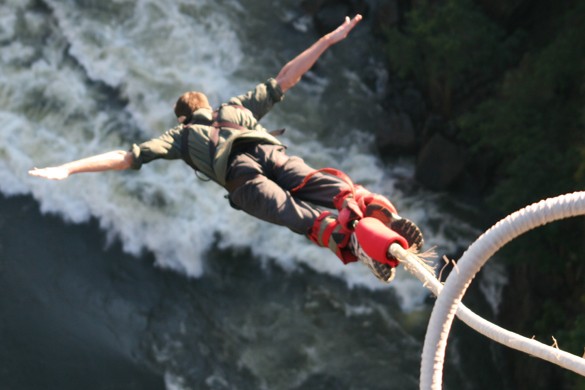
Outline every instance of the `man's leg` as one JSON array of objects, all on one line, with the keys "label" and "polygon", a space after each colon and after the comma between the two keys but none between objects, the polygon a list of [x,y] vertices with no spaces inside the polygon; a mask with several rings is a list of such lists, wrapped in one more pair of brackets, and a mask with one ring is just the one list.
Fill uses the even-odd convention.
[{"label": "man's leg", "polygon": [[372,193],[359,185],[354,185],[346,174],[338,170],[330,169],[323,171],[316,170],[308,165],[300,157],[285,155],[282,149],[268,149],[269,159],[276,162],[272,167],[270,174],[278,184],[286,190],[292,192],[294,197],[328,208],[335,208],[343,214],[349,210],[358,215],[350,216],[342,216],[342,223],[347,223],[352,221],[343,221],[344,218],[360,218],[366,216],[374,217],[389,226],[393,216],[397,216],[397,211],[393,204],[384,196]]},{"label": "man's leg", "polygon": [[[275,224],[286,226],[297,233],[305,234],[318,245],[329,248],[345,263],[356,261],[358,255],[362,256],[361,260],[369,266],[377,277],[388,282],[394,274],[393,269],[396,263],[379,262],[367,257],[358,245],[356,240],[351,241],[353,231],[352,218],[357,221],[363,217],[365,212],[370,216],[377,218],[389,226],[391,216],[395,215],[394,206],[385,198],[371,193],[361,187],[353,188],[351,183],[336,176],[316,171],[299,158],[286,156],[282,148],[270,145],[261,145],[256,147],[253,153],[238,156],[232,165],[229,178],[252,177],[230,194],[231,203],[256,217]],[[344,219],[328,211],[322,212],[306,201],[330,208],[338,208]]]},{"label": "man's leg", "polygon": [[312,241],[318,245],[329,249],[334,253],[345,263],[351,262],[357,259],[350,251],[348,246],[351,232],[341,227],[335,214],[317,209],[310,204],[296,198],[263,175],[258,175],[240,186],[229,195],[232,205],[259,219],[275,224],[287,227],[296,233],[305,235]]},{"label": "man's leg", "polygon": [[268,175],[285,190],[290,192],[295,198],[312,203],[316,205],[332,209],[336,207],[333,202],[334,198],[340,194],[350,190],[350,185],[342,179],[333,175],[320,172],[310,166],[300,157],[286,155],[283,148],[265,148],[265,157],[269,163]]},{"label": "man's leg", "polygon": [[[398,261],[379,250],[393,242],[400,242],[401,246],[420,248],[423,244],[423,236],[417,226],[410,221],[399,216],[395,207],[386,197],[373,193],[358,185],[353,185],[350,178],[341,171],[329,169],[324,172],[319,172],[306,165],[303,160],[296,157],[289,157],[279,168],[277,178],[297,197],[308,200],[326,207],[335,208],[339,211],[339,215],[324,213],[317,219],[308,237],[319,245],[329,247],[345,264],[358,259],[367,265],[377,278],[387,283],[393,279]],[[365,244],[370,244],[364,251],[353,230],[357,227]],[[378,226],[372,219],[382,222]],[[370,251],[378,245],[378,250]]]},{"label": "man's leg", "polygon": [[288,189],[299,185],[314,169],[305,164],[300,158],[287,156],[281,147],[269,145],[259,145],[249,152],[236,156],[230,165],[228,180],[230,186],[238,187],[231,191],[230,198],[232,205],[262,220],[287,227],[297,233],[305,235],[318,245],[328,248],[333,252],[345,263],[355,260],[355,256],[351,255],[347,246],[349,242],[349,232],[341,228],[336,215],[319,209],[315,204],[330,208],[334,207],[332,199],[342,190],[348,188],[347,184],[329,175],[320,175],[314,178],[302,195],[292,194]]},{"label": "man's leg", "polygon": [[280,186],[265,176],[260,174],[244,182],[240,186],[230,193],[229,198],[233,206],[255,217],[268,222],[282,226],[286,226],[294,232],[300,234],[305,234],[313,224],[314,220],[320,215],[321,211],[306,202],[293,198],[288,192],[283,190]]}]

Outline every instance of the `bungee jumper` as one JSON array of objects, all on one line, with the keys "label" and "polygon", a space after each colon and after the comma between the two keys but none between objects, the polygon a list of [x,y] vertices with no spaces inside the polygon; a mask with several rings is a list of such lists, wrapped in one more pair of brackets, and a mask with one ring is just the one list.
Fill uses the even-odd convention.
[{"label": "bungee jumper", "polygon": [[258,122],[284,97],[284,93],[294,86],[328,48],[346,38],[348,34],[363,17],[359,14],[352,18],[346,17],[344,22],[332,32],[324,35],[308,48],[286,64],[277,75],[244,94],[232,97],[213,111],[205,94],[192,91],[184,93],[178,99],[173,109],[179,124],[158,137],[139,144],[133,144],[129,150],[117,150],[51,167],[31,169],[29,175],[60,181],[77,173],[132,169],[139,170],[143,164],[159,159],[173,160],[181,159],[195,170],[226,189],[230,205],[264,221],[287,227],[294,232],[306,236],[317,245],[328,248],[338,256],[344,264],[360,260],[365,263],[380,280],[388,282],[393,279],[398,261],[388,254],[388,249],[395,241],[405,248],[419,249],[423,243],[422,233],[414,223],[399,216],[395,207],[387,198],[354,184],[346,174],[336,169],[328,168],[316,170],[305,163],[300,157],[286,155],[284,146],[277,137],[283,130],[269,131]]}]

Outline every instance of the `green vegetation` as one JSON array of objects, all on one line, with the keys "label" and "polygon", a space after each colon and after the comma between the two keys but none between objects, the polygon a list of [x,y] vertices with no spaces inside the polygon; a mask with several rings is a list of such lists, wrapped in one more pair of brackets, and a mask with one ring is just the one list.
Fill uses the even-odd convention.
[{"label": "green vegetation", "polygon": [[503,70],[511,59],[512,48],[518,45],[520,34],[507,35],[504,30],[485,16],[472,0],[447,0],[439,6],[426,1],[420,2],[417,7],[407,14],[403,33],[394,29],[387,32],[389,60],[401,76],[414,78],[420,85],[426,88],[433,107],[440,113],[449,116],[453,108],[454,94],[470,92],[470,84],[482,84]]},{"label": "green vegetation", "polygon": [[533,42],[529,32],[504,28],[486,16],[472,0],[447,0],[443,2],[420,1],[407,15],[403,31],[395,29],[388,32],[388,50],[390,63],[402,76],[415,79],[427,92],[433,110],[452,120],[458,127],[461,139],[470,145],[478,158],[495,162],[493,191],[489,197],[494,207],[505,213],[542,198],[583,188],[585,184],[585,23],[585,3],[577,2],[555,23],[546,39],[539,38],[539,42]]},{"label": "green vegetation", "polygon": [[[521,14],[512,22],[497,21],[487,16],[487,12],[472,0],[446,0],[442,1],[417,1],[406,16],[404,25],[387,33],[390,65],[403,76],[413,79],[425,90],[433,112],[440,114],[456,125],[459,141],[469,147],[474,159],[490,167],[489,188],[485,188],[485,200],[494,213],[504,216],[524,206],[548,197],[585,189],[585,22],[585,1],[566,1],[553,7],[551,2],[535,12],[537,6],[524,8],[534,12]],[[527,299],[542,300],[534,305],[542,311],[536,323],[523,324],[521,319],[516,320],[522,330],[542,332],[537,338],[544,341],[554,331],[563,349],[582,356],[585,345],[583,326],[585,322],[585,223],[581,217],[566,222],[553,224],[531,234],[506,250],[510,268],[526,263],[537,269],[529,285],[546,282],[549,289],[545,298],[535,290],[521,292]]]},{"label": "green vegetation", "polygon": [[491,198],[494,204],[507,211],[541,198],[582,189],[585,182],[578,172],[583,169],[583,146],[585,142],[585,97],[583,88],[585,84],[585,25],[581,23],[563,23],[564,27],[546,46],[532,52],[526,53],[518,66],[508,71],[501,82],[498,95],[481,103],[474,111],[464,114],[458,121],[464,138],[471,141],[477,151],[487,148],[494,151],[500,163],[498,169],[498,180]]}]

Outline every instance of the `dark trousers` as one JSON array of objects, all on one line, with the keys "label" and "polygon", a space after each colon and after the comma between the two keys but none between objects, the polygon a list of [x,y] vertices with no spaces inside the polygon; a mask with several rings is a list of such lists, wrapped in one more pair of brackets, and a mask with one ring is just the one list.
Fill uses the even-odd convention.
[{"label": "dark trousers", "polygon": [[316,174],[299,190],[291,194],[290,190],[298,186],[308,174],[315,171],[300,158],[286,155],[284,147],[275,145],[253,145],[238,152],[233,156],[228,169],[227,178],[228,188],[232,189],[229,195],[232,206],[262,220],[286,227],[299,234],[307,234],[317,218],[323,211],[319,206],[327,208],[334,208],[333,199],[341,191],[349,188],[348,184],[336,177],[320,173]]}]

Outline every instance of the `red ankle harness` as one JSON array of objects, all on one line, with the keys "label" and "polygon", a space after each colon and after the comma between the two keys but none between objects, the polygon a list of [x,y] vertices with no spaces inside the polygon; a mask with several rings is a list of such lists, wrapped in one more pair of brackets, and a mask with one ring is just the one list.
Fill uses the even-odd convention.
[{"label": "red ankle harness", "polygon": [[359,242],[366,254],[379,262],[386,263],[394,267],[398,265],[398,261],[393,258],[388,258],[387,251],[391,244],[398,243],[407,250],[409,246],[407,240],[391,229],[389,225],[392,221],[392,214],[397,214],[396,209],[388,199],[378,194],[373,194],[361,186],[355,185],[345,173],[339,170],[331,168],[324,168],[315,171],[306,176],[301,183],[290,191],[292,194],[305,186],[310,179],[317,173],[326,173],[338,177],[348,184],[348,189],[341,192],[333,199],[334,205],[339,212],[337,219],[329,212],[322,213],[309,233],[309,238],[318,245],[330,248],[346,264],[357,260],[356,256],[350,251],[347,245],[351,234],[355,231]]}]

